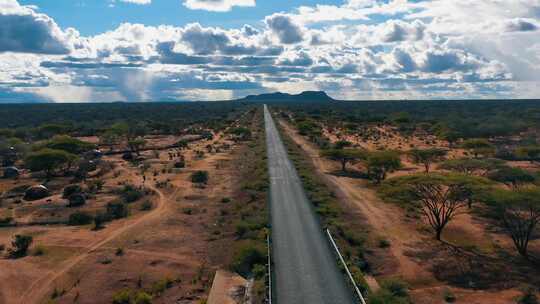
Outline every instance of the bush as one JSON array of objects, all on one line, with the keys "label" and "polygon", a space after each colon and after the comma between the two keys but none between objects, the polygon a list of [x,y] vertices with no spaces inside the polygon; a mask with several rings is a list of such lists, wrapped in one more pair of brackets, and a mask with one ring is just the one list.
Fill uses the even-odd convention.
[{"label": "bush", "polygon": [[451,303],[455,302],[456,298],[454,294],[453,294],[451,290],[447,289],[445,289],[443,296],[444,300],[449,303]]},{"label": "bush", "polygon": [[29,248],[33,241],[33,237],[32,236],[22,235],[15,235],[12,242],[12,248],[9,249],[9,257],[12,258],[18,258],[26,256]]},{"label": "bush", "polygon": [[124,289],[117,292],[113,295],[112,303],[115,304],[131,304],[132,295],[132,291],[129,289]]},{"label": "bush", "polygon": [[528,288],[523,291],[523,295],[522,296],[518,298],[517,303],[520,304],[538,304],[538,300],[536,294],[536,292],[534,288]]},{"label": "bush", "polygon": [[380,239],[378,244],[379,248],[386,248],[390,247],[391,244],[389,240],[385,239]]},{"label": "bush", "polygon": [[41,245],[36,246],[33,250],[32,255],[37,256],[41,256],[45,254],[46,252],[45,247]]},{"label": "bush", "polygon": [[135,202],[144,196],[144,193],[133,185],[125,185],[119,192],[119,193],[122,198],[124,202],[129,203]]},{"label": "bush", "polygon": [[165,279],[160,280],[153,283],[151,289],[152,294],[156,295],[160,295],[161,294],[167,289],[171,288],[173,285],[173,280],[169,278],[165,278]]},{"label": "bush", "polygon": [[266,250],[263,245],[252,241],[243,243],[236,249],[233,260],[232,266],[233,270],[243,276],[247,277],[251,275],[256,264],[265,264],[267,259],[266,254]]},{"label": "bush", "polygon": [[73,213],[69,216],[68,225],[74,226],[81,225],[86,225],[91,223],[93,219],[93,217],[89,214],[85,212],[77,212]]},{"label": "bush", "polygon": [[102,213],[98,213],[94,218],[94,225],[93,230],[98,230],[103,228],[103,224],[107,221],[107,215]]},{"label": "bush", "polygon": [[124,203],[120,202],[109,202],[107,205],[107,209],[106,213],[109,219],[119,219],[124,218],[128,216],[128,209],[126,205]]},{"label": "bush", "polygon": [[69,196],[69,207],[78,207],[82,206],[86,203],[86,199],[85,195],[80,193],[75,193],[77,194],[71,194],[73,195]]},{"label": "bush", "polygon": [[194,183],[205,184],[208,182],[209,176],[207,171],[197,171],[191,174],[191,181]]},{"label": "bush", "polygon": [[134,299],[134,304],[151,304],[152,302],[152,296],[149,294],[143,291],[139,291],[135,294]]},{"label": "bush", "polygon": [[77,184],[73,184],[65,187],[63,191],[63,198],[68,198],[75,194],[81,193],[83,191],[81,186]]},{"label": "bush", "polygon": [[397,279],[390,279],[382,282],[380,290],[370,295],[370,304],[410,304],[407,285],[403,282]]},{"label": "bush", "polygon": [[140,210],[143,211],[148,211],[152,209],[153,205],[151,201],[148,200],[144,201],[141,205]]}]

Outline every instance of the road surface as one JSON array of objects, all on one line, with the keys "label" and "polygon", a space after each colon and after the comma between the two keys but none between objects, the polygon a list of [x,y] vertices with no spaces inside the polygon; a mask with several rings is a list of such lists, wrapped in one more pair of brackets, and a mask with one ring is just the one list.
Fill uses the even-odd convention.
[{"label": "road surface", "polygon": [[271,184],[270,189],[271,199],[270,203],[272,231],[272,252],[274,277],[273,300],[278,304],[350,304],[355,303],[350,290],[345,283],[344,278],[337,266],[337,262],[309,201],[296,171],[288,156],[269,111],[265,104],[264,113],[267,142],[268,164]]}]

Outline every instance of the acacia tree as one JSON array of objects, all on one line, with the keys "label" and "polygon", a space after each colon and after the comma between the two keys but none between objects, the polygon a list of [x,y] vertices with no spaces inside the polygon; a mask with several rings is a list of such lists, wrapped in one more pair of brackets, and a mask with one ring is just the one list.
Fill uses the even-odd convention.
[{"label": "acacia tree", "polygon": [[491,179],[495,181],[500,182],[510,187],[515,190],[519,188],[525,184],[535,182],[535,177],[530,173],[526,170],[520,168],[508,167],[506,166],[492,172],[487,176]]},{"label": "acacia tree", "polygon": [[321,156],[337,161],[341,162],[341,170],[346,173],[346,169],[347,164],[353,164],[359,160],[365,158],[365,152],[361,150],[351,149],[331,149],[322,151]]},{"label": "acacia tree", "polygon": [[438,148],[431,148],[429,149],[413,149],[408,153],[412,161],[416,164],[422,164],[425,169],[425,173],[429,173],[432,162],[437,162],[443,160],[447,154],[446,150]]},{"label": "acacia tree", "polygon": [[55,171],[60,170],[68,170],[70,168],[77,158],[77,156],[62,150],[57,150],[45,148],[41,150],[31,153],[26,157],[25,162],[26,167],[32,171],[44,171],[49,179]]},{"label": "acacia tree", "polygon": [[529,258],[528,247],[531,238],[540,223],[540,188],[535,188],[516,191],[499,190],[491,195],[490,199],[491,205],[495,212],[496,217],[501,225],[512,239],[515,247],[519,254],[528,259]]},{"label": "acacia tree", "polygon": [[146,140],[142,138],[136,138],[128,141],[128,146],[132,152],[138,154],[136,155],[140,155],[140,151],[146,144]]},{"label": "acacia tree", "polygon": [[382,181],[386,179],[387,174],[392,172],[398,169],[402,166],[400,158],[399,153],[392,151],[378,151],[369,153],[366,160],[366,165],[368,169],[368,175],[378,184]]},{"label": "acacia tree", "polygon": [[439,165],[439,169],[447,170],[469,175],[474,175],[485,176],[491,171],[503,165],[504,162],[502,160],[494,159],[478,159],[463,158],[459,159],[447,160]]},{"label": "acacia tree", "polygon": [[467,150],[468,150],[473,154],[476,159],[481,155],[485,156],[493,154],[495,150],[495,148],[488,140],[484,139],[468,139],[463,143],[462,147]]},{"label": "acacia tree", "polygon": [[475,195],[489,185],[488,181],[484,179],[472,176],[453,174],[448,175],[434,174],[415,174],[406,176],[390,179],[384,183],[381,192],[390,199],[399,201],[406,204],[413,202],[435,232],[437,240],[441,240],[442,233],[447,224],[462,212],[473,200]]}]

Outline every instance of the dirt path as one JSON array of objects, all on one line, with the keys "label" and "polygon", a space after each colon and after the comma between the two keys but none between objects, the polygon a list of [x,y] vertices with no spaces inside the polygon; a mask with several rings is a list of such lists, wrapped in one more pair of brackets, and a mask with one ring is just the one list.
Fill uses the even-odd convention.
[{"label": "dirt path", "polygon": [[420,235],[413,225],[406,223],[402,220],[403,216],[403,211],[396,206],[384,203],[380,200],[372,190],[367,188],[360,180],[346,177],[338,177],[329,173],[337,170],[337,165],[332,162],[319,157],[319,150],[310,142],[301,136],[289,125],[283,121],[279,122],[288,135],[292,137],[296,144],[299,144],[311,159],[318,172],[324,176],[329,184],[340,192],[348,205],[357,209],[366,220],[374,232],[382,238],[390,241],[391,245],[389,249],[391,253],[395,258],[397,263],[397,269],[395,273],[410,282],[420,281],[424,282],[433,280],[432,275],[416,262],[404,253],[414,248],[415,244],[422,241]]},{"label": "dirt path", "polygon": [[130,230],[136,227],[160,217],[166,212],[166,203],[167,199],[163,193],[158,189],[152,186],[148,186],[148,188],[156,192],[159,196],[156,207],[148,213],[131,221],[126,221],[124,225],[115,230],[111,231],[105,238],[90,245],[84,249],[84,252],[62,263],[59,268],[47,273],[29,286],[26,293],[20,298],[19,303],[23,304],[30,303],[38,303],[47,296],[48,293],[52,290],[54,282],[72,269],[78,264],[84,260],[93,252],[99,249],[108,243]]}]

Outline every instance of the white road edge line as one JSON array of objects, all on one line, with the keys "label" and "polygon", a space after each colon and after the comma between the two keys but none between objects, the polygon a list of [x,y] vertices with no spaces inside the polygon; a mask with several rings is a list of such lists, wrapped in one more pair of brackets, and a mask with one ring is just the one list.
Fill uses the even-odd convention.
[{"label": "white road edge line", "polygon": [[344,267],[347,273],[350,280],[354,287],[356,292],[362,303],[362,304],[366,304],[365,300],[356,283],[350,271],[341,254],[339,249],[336,244],[333,238],[329,229],[326,229],[326,232],[332,244],[340,259],[340,260]]},{"label": "white road edge line", "polygon": [[270,233],[267,233],[267,245],[268,265],[268,285],[269,283],[268,298],[269,304],[272,304],[272,281],[271,262],[271,252],[270,245],[271,247],[270,238]]}]

